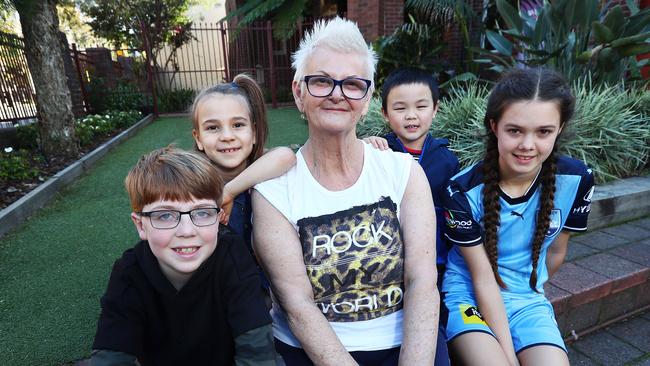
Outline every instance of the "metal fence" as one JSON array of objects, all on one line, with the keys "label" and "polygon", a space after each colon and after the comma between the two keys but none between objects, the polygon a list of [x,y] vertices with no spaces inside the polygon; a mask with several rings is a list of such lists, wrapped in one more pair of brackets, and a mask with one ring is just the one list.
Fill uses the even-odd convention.
[{"label": "metal fence", "polygon": [[[98,81],[102,81],[102,88],[111,89],[117,84],[112,80],[127,80],[137,87],[147,100],[153,102],[150,78],[154,80],[156,89],[162,93],[182,89],[190,89],[196,92],[215,84],[232,80],[238,73],[247,73],[259,83],[269,103],[276,107],[279,103],[292,101],[291,86],[293,75],[291,68],[291,54],[296,50],[305,29],[312,26],[311,21],[296,25],[298,30],[290,39],[280,41],[273,38],[272,22],[260,22],[238,29],[230,26],[225,22],[215,23],[196,23],[191,29],[193,37],[191,41],[176,50],[166,47],[157,52],[157,66],[150,75],[142,50],[107,50],[103,48],[78,50],[73,43],[69,50],[70,57],[67,71],[75,115],[93,112],[92,100],[96,93],[92,92]],[[37,117],[35,92],[25,56],[23,39],[17,36],[0,32],[0,128]],[[97,62],[97,52],[111,52],[111,62]]]},{"label": "metal fence", "polygon": [[173,52],[171,48],[164,48],[157,54],[157,62],[161,67],[155,70],[157,88],[162,92],[183,89],[191,89],[197,92],[214,84],[232,80],[238,73],[247,73],[255,79],[264,91],[268,101],[275,107],[282,101],[291,101],[291,83],[293,76],[291,68],[291,55],[297,48],[304,30],[312,26],[312,22],[299,23],[297,32],[290,39],[281,41],[273,38],[273,30],[271,22],[258,22],[240,29],[230,26],[225,22],[218,23],[196,23],[191,27],[192,40]]},{"label": "metal fence", "polygon": [[24,52],[24,44],[21,38],[13,35],[0,32],[0,128],[4,125],[11,125],[16,121],[33,118],[37,115],[34,86],[32,82]]}]

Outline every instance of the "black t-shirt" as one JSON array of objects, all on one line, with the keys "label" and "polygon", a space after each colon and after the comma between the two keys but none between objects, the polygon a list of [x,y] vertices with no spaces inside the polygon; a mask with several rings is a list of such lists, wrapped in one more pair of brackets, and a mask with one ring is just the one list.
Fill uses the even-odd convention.
[{"label": "black t-shirt", "polygon": [[259,275],[250,254],[238,236],[221,225],[217,246],[214,252],[199,268],[181,290],[177,291],[160,270],[157,259],[151,251],[148,242],[142,240],[135,247],[125,251],[121,259],[115,262],[106,292],[100,301],[102,309],[98,323],[93,349],[112,350],[135,355],[142,365],[232,365],[234,361],[234,338],[249,330],[271,323],[260,289]]}]

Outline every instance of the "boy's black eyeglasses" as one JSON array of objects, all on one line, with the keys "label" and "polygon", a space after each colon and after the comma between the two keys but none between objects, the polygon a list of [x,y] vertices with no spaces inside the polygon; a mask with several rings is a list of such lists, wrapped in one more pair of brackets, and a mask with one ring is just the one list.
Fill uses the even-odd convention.
[{"label": "boy's black eyeglasses", "polygon": [[371,85],[372,81],[362,78],[352,77],[341,80],[337,80],[327,76],[321,75],[308,75],[303,78],[304,82],[306,83],[308,92],[315,97],[327,97],[331,95],[336,87],[336,86],[340,86],[342,93],[347,99],[358,100],[365,97]]},{"label": "boy's black eyeglasses", "polygon": [[194,225],[200,227],[214,225],[217,221],[220,208],[214,207],[212,208],[199,208],[183,212],[175,210],[160,210],[145,212],[138,212],[137,214],[145,217],[149,217],[151,225],[155,228],[160,229],[172,229],[178,226],[182,215],[188,214]]}]

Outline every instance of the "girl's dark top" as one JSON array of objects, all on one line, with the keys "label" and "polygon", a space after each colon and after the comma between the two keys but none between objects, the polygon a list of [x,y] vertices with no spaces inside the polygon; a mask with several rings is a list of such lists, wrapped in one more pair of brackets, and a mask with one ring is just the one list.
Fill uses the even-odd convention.
[{"label": "girl's dark top", "polygon": [[252,233],[252,227],[251,222],[252,210],[250,193],[247,190],[235,197],[228,224],[233,231],[241,237],[244,241],[248,250],[252,253],[251,237]]},{"label": "girl's dark top", "polygon": [[217,246],[214,252],[201,266],[182,289],[178,292],[160,270],[158,262],[146,241],[140,241],[135,247],[124,252],[123,257],[115,262],[106,292],[101,300],[102,309],[94,342],[93,349],[113,350],[135,355],[142,365],[232,365],[234,361],[234,338],[248,331],[271,323],[260,289],[259,276],[253,260],[238,236],[224,226],[220,226]]}]

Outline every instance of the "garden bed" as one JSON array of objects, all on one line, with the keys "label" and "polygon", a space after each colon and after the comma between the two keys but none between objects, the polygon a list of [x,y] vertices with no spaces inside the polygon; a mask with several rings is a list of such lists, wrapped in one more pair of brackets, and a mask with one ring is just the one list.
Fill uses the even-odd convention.
[{"label": "garden bed", "polygon": [[[6,179],[0,179],[0,210],[4,209],[30,192],[56,174],[77,161],[87,154],[127,129],[142,117],[140,113],[126,112],[117,112],[122,114],[122,120],[117,123],[106,122],[106,118],[95,118],[98,116],[89,116],[76,122],[76,130],[81,142],[78,155],[73,157],[65,158],[53,158],[49,160],[45,160],[37,148],[16,150],[12,147],[5,147],[0,152],[4,154],[3,159],[14,154],[21,154],[21,170],[27,173],[17,177],[13,175]],[[31,127],[35,130],[35,126]]]}]

